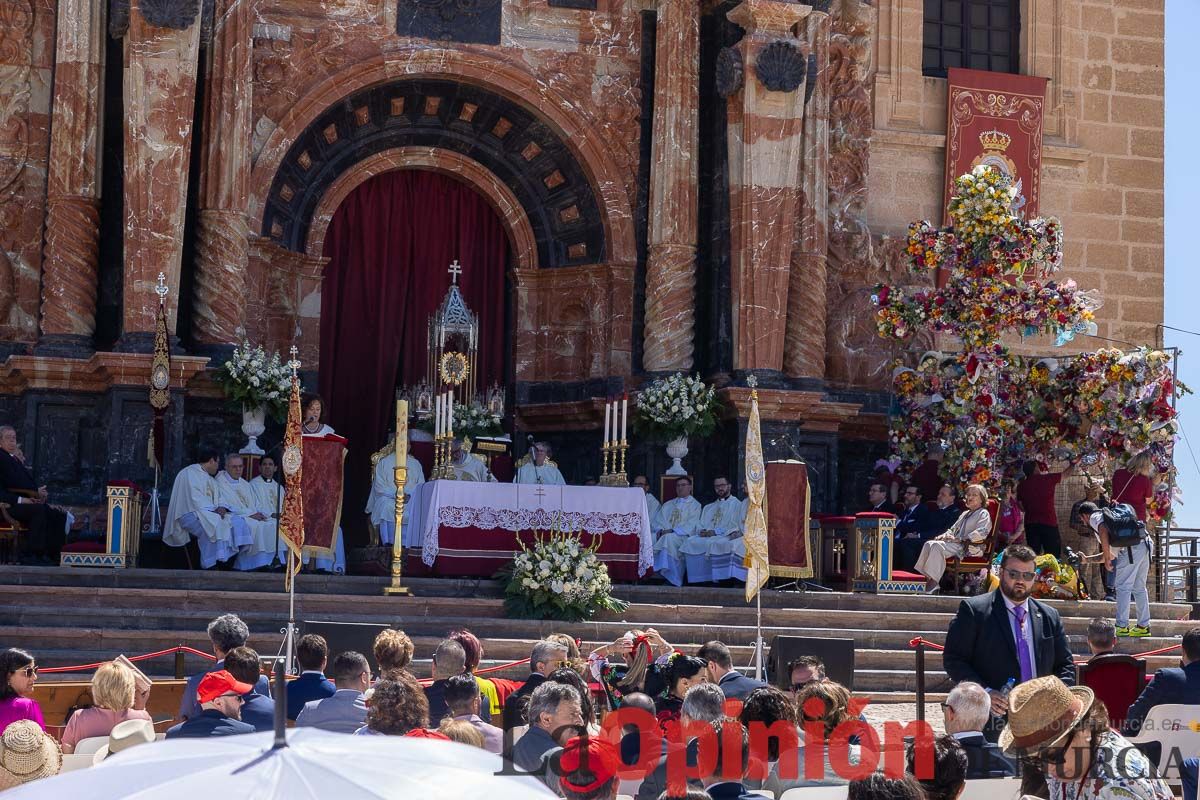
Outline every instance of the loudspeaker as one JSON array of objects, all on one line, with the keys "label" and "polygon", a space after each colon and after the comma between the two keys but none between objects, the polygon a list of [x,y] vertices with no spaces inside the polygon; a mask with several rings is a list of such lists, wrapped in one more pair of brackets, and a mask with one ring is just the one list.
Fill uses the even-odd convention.
[{"label": "loudspeaker", "polygon": [[378,667],[373,656],[373,644],[376,637],[381,631],[393,626],[383,623],[362,623],[304,620],[299,625],[299,635],[316,634],[325,638],[328,648],[330,666],[337,654],[348,651],[357,651],[366,657],[374,674],[378,674]]},{"label": "loudspeaker", "polygon": [[827,678],[841,684],[853,692],[854,686],[854,667],[855,663],[854,640],[784,636],[776,636],[771,644],[768,657],[771,683],[785,691],[790,690],[790,674],[787,668],[788,663],[801,656],[815,656],[825,664]]}]

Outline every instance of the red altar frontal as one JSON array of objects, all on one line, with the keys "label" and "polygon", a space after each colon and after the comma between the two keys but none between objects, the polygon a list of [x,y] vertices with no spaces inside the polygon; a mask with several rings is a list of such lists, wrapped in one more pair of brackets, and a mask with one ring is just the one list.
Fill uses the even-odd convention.
[{"label": "red altar frontal", "polygon": [[421,525],[422,545],[420,556],[410,555],[405,569],[411,575],[489,577],[511,561],[520,541],[531,544],[538,534],[558,530],[576,534],[586,546],[599,539],[598,556],[607,565],[612,580],[631,581],[648,572],[653,562],[653,546],[644,492],[638,488],[589,487],[466,482],[438,480],[421,485],[413,496],[408,523]]}]

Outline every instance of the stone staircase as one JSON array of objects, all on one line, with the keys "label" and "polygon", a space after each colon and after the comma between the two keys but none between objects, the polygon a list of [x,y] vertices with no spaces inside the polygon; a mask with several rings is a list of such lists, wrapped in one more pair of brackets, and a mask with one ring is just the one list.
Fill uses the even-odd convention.
[{"label": "stone staircase", "polygon": [[[134,655],[185,645],[209,652],[205,626],[212,617],[230,611],[240,614],[252,631],[251,645],[266,655],[279,651],[289,608],[281,575],[143,570],[120,571],[6,566],[0,573],[0,647],[17,646],[33,651],[42,666],[87,664],[123,653]],[[414,597],[384,597],[385,578],[301,575],[297,583],[295,620],[386,623],[405,630],[415,641],[418,675],[428,675],[428,660],[441,636],[455,627],[469,627],[484,641],[486,666],[527,658],[531,643],[551,631],[567,632],[584,640],[584,653],[634,627],[655,627],[671,644],[688,653],[710,638],[730,644],[737,665],[750,664],[755,634],[755,611],[739,589],[685,588],[656,585],[622,585],[616,593],[631,604],[627,611],[576,624],[508,619],[503,616],[502,587],[491,580],[415,579],[407,583]],[[908,642],[917,635],[941,643],[960,600],[944,597],[765,591],[762,596],[764,637],[769,645],[776,634],[855,639],[856,645],[856,692],[871,695],[876,702],[911,702],[916,688],[915,655]],[[1190,605],[1154,604],[1153,638],[1120,641],[1121,652],[1144,652],[1177,643],[1181,634],[1198,623],[1189,620]],[[1112,605],[1100,602],[1057,602],[1075,653],[1086,653],[1085,632],[1089,618],[1112,613]],[[926,654],[927,689],[933,702],[949,688],[938,652]],[[168,676],[175,672],[173,655],[142,663],[149,674]],[[1177,663],[1176,653],[1149,658],[1150,671]],[[527,673],[527,667],[512,667],[498,674],[516,679]],[[188,655],[185,671],[196,672],[203,660]],[[46,680],[84,675],[45,675]]]}]

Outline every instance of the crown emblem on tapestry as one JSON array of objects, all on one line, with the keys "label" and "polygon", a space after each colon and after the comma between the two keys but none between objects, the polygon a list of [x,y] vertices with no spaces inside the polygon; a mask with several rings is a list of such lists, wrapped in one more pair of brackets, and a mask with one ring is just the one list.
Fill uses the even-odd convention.
[{"label": "crown emblem on tapestry", "polygon": [[980,133],[979,138],[980,142],[985,151],[989,151],[1001,153],[1007,150],[1012,140],[1011,136],[999,130],[994,129]]}]

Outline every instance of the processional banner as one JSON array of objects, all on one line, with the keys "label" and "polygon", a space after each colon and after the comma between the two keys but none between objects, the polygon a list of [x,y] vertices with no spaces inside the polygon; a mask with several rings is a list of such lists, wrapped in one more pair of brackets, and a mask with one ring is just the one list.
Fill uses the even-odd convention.
[{"label": "processional banner", "polygon": [[772,576],[802,579],[813,577],[813,546],[809,527],[811,494],[806,464],[796,462],[771,462],[766,465],[766,490],[770,500],[768,532],[770,571]]},{"label": "processional banner", "polygon": [[334,558],[342,508],[343,492],[343,464],[346,452],[346,439],[335,434],[321,437],[304,436],[303,441],[303,464],[302,485],[304,501],[304,553],[326,558]]},{"label": "processional banner", "polygon": [[[948,104],[944,205],[949,203],[956,178],[981,164],[986,164],[1012,177],[1022,196],[1016,213],[1027,218],[1036,217],[1039,209],[1043,124],[1047,78],[958,68],[950,68],[948,72]],[[951,222],[946,215],[945,224]]]}]

